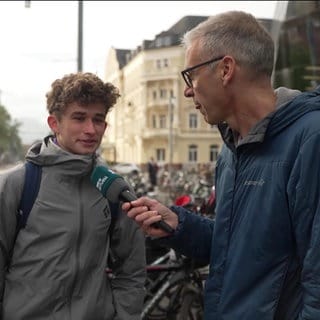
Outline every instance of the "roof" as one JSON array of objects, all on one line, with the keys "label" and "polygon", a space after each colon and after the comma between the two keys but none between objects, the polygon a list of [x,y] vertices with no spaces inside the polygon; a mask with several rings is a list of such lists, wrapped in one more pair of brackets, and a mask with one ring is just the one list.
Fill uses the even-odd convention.
[{"label": "roof", "polygon": [[186,16],[181,19],[175,24],[166,32],[170,33],[177,34],[181,36],[186,32],[192,29],[198,25],[200,23],[207,19],[210,16]]},{"label": "roof", "polygon": [[180,41],[183,34],[190,30],[200,23],[208,18],[208,16],[185,16],[167,30],[163,31],[155,36],[154,40],[143,40],[142,44],[135,49],[115,49],[117,58],[119,65],[120,70],[138,53],[142,50],[148,50],[156,48],[166,47],[178,45],[180,44]]},{"label": "roof", "polygon": [[[142,44],[137,47],[133,50],[127,49],[116,49],[118,62],[121,69],[142,50],[149,50],[157,48],[161,48],[180,45],[182,36],[188,31],[192,29],[202,22],[209,18],[209,16],[184,16],[177,22],[171,27],[167,30],[162,31],[161,33],[157,34],[153,40],[143,40]],[[258,19],[270,32],[271,27],[272,19]]]},{"label": "roof", "polygon": [[129,49],[115,49],[117,60],[119,64],[119,68],[121,69],[126,65],[127,61],[127,56],[130,54],[131,50]]}]

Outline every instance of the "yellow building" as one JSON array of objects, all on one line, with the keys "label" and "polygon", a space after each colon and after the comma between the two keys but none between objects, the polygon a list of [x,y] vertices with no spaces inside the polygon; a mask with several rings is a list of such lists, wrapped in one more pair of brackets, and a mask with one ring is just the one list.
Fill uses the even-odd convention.
[{"label": "yellow building", "polygon": [[105,72],[105,81],[111,82],[120,89],[121,98],[109,115],[108,121],[109,125],[102,144],[102,153],[107,162],[133,162],[144,166],[152,156],[160,164],[170,164],[174,167],[189,165],[214,164],[222,143],[217,127],[212,127],[205,122],[202,115],[195,108],[191,99],[186,99],[183,94],[185,85],[180,73],[184,66],[184,51],[180,44],[181,35],[208,17],[200,16],[186,16],[168,30],[159,34],[151,41],[146,40],[135,50],[127,50],[111,48],[108,55]]}]

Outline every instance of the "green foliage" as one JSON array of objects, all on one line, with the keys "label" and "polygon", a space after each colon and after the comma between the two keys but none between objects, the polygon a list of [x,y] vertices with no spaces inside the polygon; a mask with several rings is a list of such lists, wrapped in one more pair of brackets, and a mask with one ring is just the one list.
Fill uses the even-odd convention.
[{"label": "green foliage", "polygon": [[11,117],[4,106],[0,104],[0,164],[8,163],[16,161],[22,158],[22,151],[23,153],[22,143],[18,133],[18,130],[20,125],[17,121],[12,121]]}]

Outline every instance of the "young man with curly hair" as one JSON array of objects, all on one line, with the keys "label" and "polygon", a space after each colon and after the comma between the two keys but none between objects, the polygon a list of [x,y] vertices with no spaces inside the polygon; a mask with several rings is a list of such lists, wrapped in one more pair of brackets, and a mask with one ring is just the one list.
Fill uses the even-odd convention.
[{"label": "young man with curly hair", "polygon": [[[111,212],[108,200],[104,198],[90,181],[90,176],[95,166],[104,164],[97,152],[107,126],[106,116],[116,102],[119,96],[118,90],[110,83],[105,83],[92,73],[77,73],[67,75],[54,81],[50,90],[47,94],[48,124],[53,134],[44,138],[42,142],[34,144],[26,154],[26,160],[42,167],[42,173],[39,191],[25,226],[16,234],[17,219],[16,214],[21,196],[25,174],[25,165],[20,165],[0,175],[0,297],[1,301],[0,318],[4,320],[38,319],[103,320],[135,320],[140,319],[144,296],[145,266],[144,236],[136,224],[119,209],[113,230],[110,237]],[[111,280],[106,273],[110,249],[119,261],[113,268],[114,276]]]}]

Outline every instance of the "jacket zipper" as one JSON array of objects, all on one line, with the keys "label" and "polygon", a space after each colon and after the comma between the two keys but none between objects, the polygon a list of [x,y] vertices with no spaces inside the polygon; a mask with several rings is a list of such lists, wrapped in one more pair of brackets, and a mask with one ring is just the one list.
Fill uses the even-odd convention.
[{"label": "jacket zipper", "polygon": [[79,264],[80,266],[79,260],[80,252],[81,238],[83,230],[83,211],[84,206],[82,196],[83,179],[82,177],[78,186],[79,212],[79,225],[78,232],[75,244],[75,258],[74,271],[74,275],[72,283],[70,287],[69,295],[69,299],[70,317],[71,315],[71,304],[74,293],[74,292],[79,275],[79,268],[80,270]]}]

